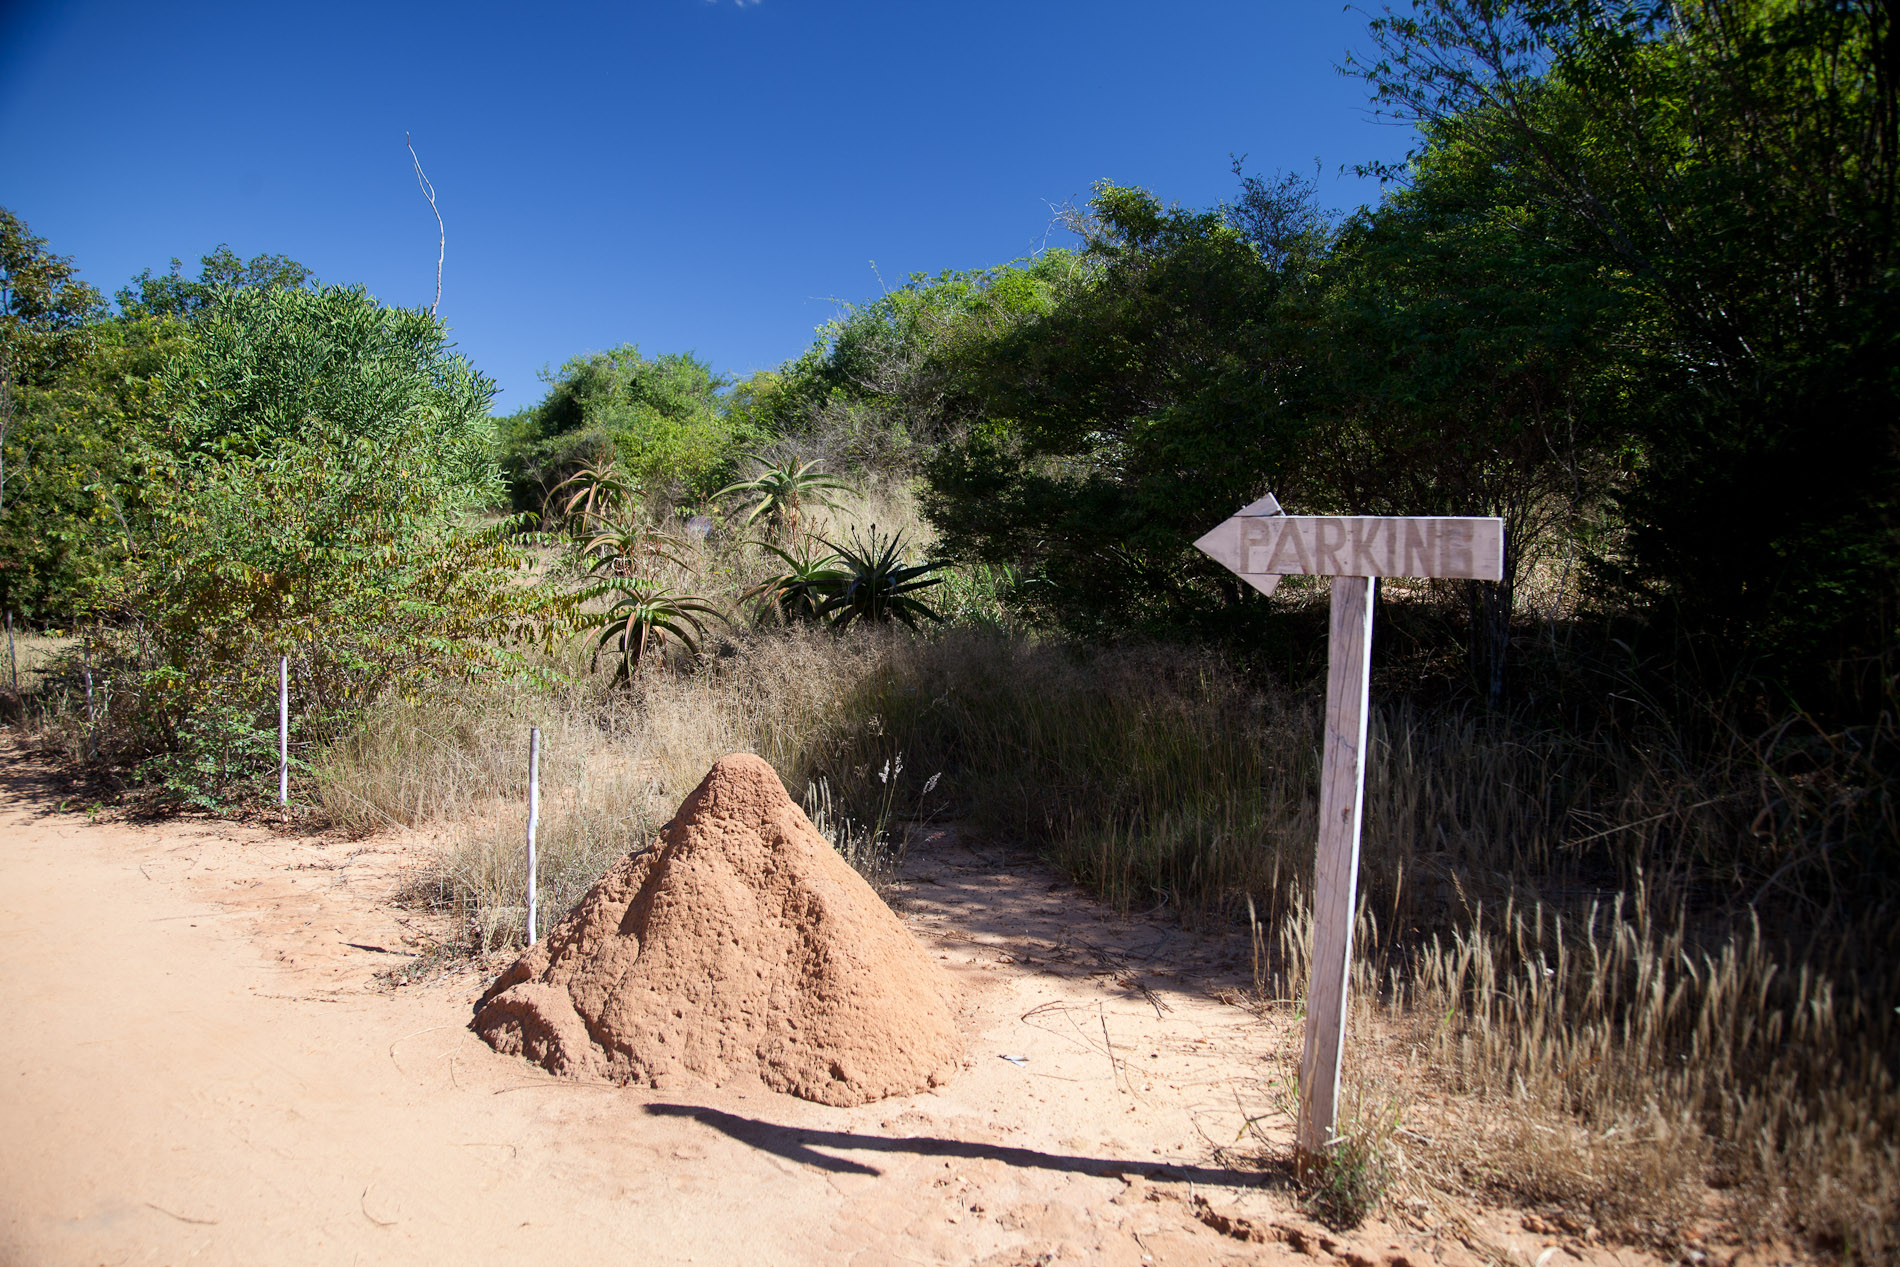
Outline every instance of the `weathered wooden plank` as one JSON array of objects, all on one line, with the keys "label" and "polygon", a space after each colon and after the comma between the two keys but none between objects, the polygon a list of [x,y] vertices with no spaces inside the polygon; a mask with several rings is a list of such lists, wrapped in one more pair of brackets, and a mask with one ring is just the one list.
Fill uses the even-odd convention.
[{"label": "weathered wooden plank", "polygon": [[1314,897],[1314,928],[1304,1049],[1301,1066],[1297,1147],[1307,1158],[1318,1157],[1332,1140],[1336,1126],[1359,857],[1369,690],[1373,579],[1342,574],[1332,581],[1328,684],[1320,796],[1320,816]]},{"label": "weathered wooden plank", "polygon": [[[1257,517],[1280,516],[1284,513],[1275,496],[1270,492],[1237,512],[1237,517]],[[1251,574],[1239,573],[1242,580],[1263,594],[1270,595],[1277,589],[1280,579],[1279,574]]]},{"label": "weathered wooden plank", "polygon": [[1270,493],[1197,540],[1196,547],[1269,594],[1282,573],[1333,576],[1326,721],[1314,903],[1314,930],[1301,1077],[1297,1144],[1303,1163],[1320,1158],[1335,1138],[1357,883],[1367,730],[1373,578],[1384,576],[1457,577],[1498,581],[1503,571],[1503,522],[1493,517],[1286,516]]},{"label": "weathered wooden plank", "polygon": [[1497,581],[1503,577],[1503,520],[1489,517],[1423,517],[1243,515],[1225,521],[1195,542],[1198,548],[1243,577],[1289,575],[1457,577]]}]

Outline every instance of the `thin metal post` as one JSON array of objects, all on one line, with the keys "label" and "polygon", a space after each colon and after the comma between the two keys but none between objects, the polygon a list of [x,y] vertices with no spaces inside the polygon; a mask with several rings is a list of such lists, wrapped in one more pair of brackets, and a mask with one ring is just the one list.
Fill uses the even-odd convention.
[{"label": "thin metal post", "polygon": [[23,698],[19,686],[13,624],[13,614],[10,609],[6,614],[6,625],[12,690],[21,712],[21,722],[24,726],[25,719]]},{"label": "thin metal post", "polygon": [[287,807],[289,782],[288,751],[289,709],[288,704],[288,656],[280,656],[279,695],[279,805]]},{"label": "thin metal post", "polygon": [[92,671],[90,667],[89,636],[82,636],[82,659],[88,723],[88,750],[90,759],[97,760],[96,718],[94,704],[94,688]]},{"label": "thin metal post", "polygon": [[540,732],[538,727],[531,727],[529,753],[529,792],[526,836],[527,850],[527,941],[530,946],[536,943],[537,900],[536,835],[539,805],[538,768],[540,749]]}]

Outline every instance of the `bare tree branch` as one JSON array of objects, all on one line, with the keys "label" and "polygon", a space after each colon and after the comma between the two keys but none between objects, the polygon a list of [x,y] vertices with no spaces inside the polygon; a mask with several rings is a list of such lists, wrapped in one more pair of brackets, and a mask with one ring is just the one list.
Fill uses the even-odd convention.
[{"label": "bare tree branch", "polygon": [[443,263],[445,256],[445,232],[433,188],[423,171],[409,134],[405,132],[405,143],[409,150],[421,190],[425,195],[438,222],[439,246],[435,299],[430,310],[431,316],[436,315],[440,300]]}]

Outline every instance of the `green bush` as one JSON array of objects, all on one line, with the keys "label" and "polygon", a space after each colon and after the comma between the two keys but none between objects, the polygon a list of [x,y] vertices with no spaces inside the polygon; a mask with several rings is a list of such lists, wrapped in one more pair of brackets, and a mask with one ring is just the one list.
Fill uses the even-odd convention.
[{"label": "green bush", "polygon": [[183,763],[165,762],[168,780],[181,770],[209,771],[220,788],[240,773],[206,745],[224,751],[242,700],[267,709],[278,655],[293,658],[295,707],[302,728],[325,732],[391,688],[412,688],[440,676],[469,676],[506,669],[508,642],[528,635],[547,598],[512,581],[527,556],[513,545],[514,520],[482,528],[459,523],[456,503],[413,456],[338,430],[300,441],[280,441],[254,460],[177,466],[167,495],[148,507],[149,531],[94,593],[101,656],[128,703],[112,729],[121,757],[183,752]]},{"label": "green bush", "polygon": [[647,494],[703,501],[733,476],[739,454],[760,436],[743,416],[729,412],[719,394],[727,381],[690,353],[644,358],[633,344],[571,358],[558,373],[545,376],[550,390],[540,405],[498,420],[498,447],[516,507],[537,512],[550,491],[584,463],[608,457]]},{"label": "green bush", "polygon": [[388,690],[412,691],[433,680],[508,671],[513,643],[534,634],[555,600],[514,582],[529,558],[514,542],[520,523],[472,524],[467,515],[500,488],[488,447],[488,382],[448,349],[442,326],[426,313],[380,307],[360,289],[244,291],[193,323],[172,384],[176,410],[134,445],[137,499],[125,505],[125,531],[112,565],[90,588],[94,669],[109,681],[114,702],[99,739],[102,757],[133,764],[179,799],[210,803],[276,760],[254,733],[269,728],[278,656],[290,656],[299,737],[326,735]]}]

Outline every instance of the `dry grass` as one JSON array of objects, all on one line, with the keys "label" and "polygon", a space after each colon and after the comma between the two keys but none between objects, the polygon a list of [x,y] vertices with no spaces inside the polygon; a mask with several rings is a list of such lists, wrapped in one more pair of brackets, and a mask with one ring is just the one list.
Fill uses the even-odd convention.
[{"label": "dry grass", "polygon": [[[1373,1066],[1447,1093],[1431,1110],[1393,1100],[1390,1079],[1347,1084],[1348,1133],[1367,1149],[1362,1168],[1430,1206],[1443,1193],[1529,1204],[1610,1235],[1674,1247],[1713,1212],[1733,1228],[1793,1231],[1849,1257],[1874,1258],[1900,1246],[1900,1115],[1895,1108],[1900,947],[1866,876],[1889,876],[1900,823],[1892,732],[1835,736],[1797,725],[1753,737],[1706,724],[1694,738],[1672,723],[1684,710],[1639,699],[1617,719],[1581,723],[1388,701],[1374,709],[1364,838],[1357,1040],[1384,1051]],[[1083,648],[1011,635],[990,578],[965,574],[939,592],[963,620],[935,636],[755,627],[737,597],[766,573],[761,554],[733,534],[694,546],[674,581],[726,603],[734,621],[695,664],[653,669],[615,692],[576,655],[543,664],[540,682],[433,689],[427,699],[382,704],[314,762],[313,790],[327,816],[348,828],[435,824],[449,844],[417,896],[454,910],[471,951],[518,943],[523,912],[526,728],[543,729],[542,909],[557,919],[613,859],[641,845],[721,754],[752,750],[770,761],[856,867],[881,884],[901,859],[905,820],[936,811],[1047,854],[1119,908],[1166,908],[1191,921],[1229,922],[1255,911],[1263,995],[1296,1002],[1302,988],[1320,737],[1314,693],[1252,688],[1217,655],[1171,647]],[[907,493],[886,491],[816,515],[812,528],[833,537],[871,523],[929,545]]]},{"label": "dry grass", "polygon": [[[1664,721],[1681,710],[1645,705],[1634,724],[1580,728],[1389,699],[1374,710],[1362,871],[1363,926],[1346,1100],[1348,1134],[1369,1148],[1361,1171],[1448,1218],[1459,1200],[1530,1205],[1559,1223],[1675,1249],[1713,1219],[1736,1233],[1796,1234],[1849,1260],[1872,1261],[1900,1249],[1899,955],[1891,885],[1900,814],[1893,727],[1837,735],[1794,724],[1752,737],[1709,725],[1694,739]],[[1311,693],[1255,688],[1212,653],[1137,646],[1097,650],[1009,635],[998,621],[933,634],[747,627],[741,619],[695,664],[646,671],[617,691],[575,651],[539,664],[532,680],[446,687],[376,706],[351,733],[314,755],[307,790],[327,818],[350,830],[426,826],[446,843],[413,896],[453,912],[469,952],[515,946],[523,934],[526,733],[543,729],[540,906],[558,919],[615,858],[642,845],[721,754],[752,750],[770,761],[856,867],[883,884],[901,859],[905,822],[939,812],[1050,856],[1119,908],[1170,909],[1189,921],[1225,923],[1257,912],[1261,993],[1295,1007],[1303,987],[1318,758],[1318,701]],[[53,729],[82,742],[83,708],[51,666],[65,643],[38,637],[17,644]],[[755,554],[709,546],[703,574],[739,593]],[[1435,1090],[1418,1104],[1393,1100],[1394,1085]]]},{"label": "dry grass", "polygon": [[918,774],[901,749],[869,733],[843,753],[824,739],[860,730],[845,689],[849,667],[868,674],[903,641],[866,633],[842,640],[809,629],[776,634],[740,634],[698,673],[644,672],[630,690],[612,691],[573,661],[557,685],[441,688],[422,701],[393,701],[375,709],[353,734],[313,761],[313,788],[323,813],[343,828],[368,832],[385,826],[438,824],[452,841],[436,874],[418,888],[418,896],[453,909],[472,949],[484,952],[519,942],[525,930],[525,820],[528,727],[542,728],[539,902],[552,918],[568,910],[614,859],[641,845],[721,755],[750,750],[768,758],[817,814],[843,854],[877,884],[888,880],[902,843],[897,818],[930,810],[924,787],[932,770]]},{"label": "dry grass", "polygon": [[63,633],[31,631],[15,624],[11,647],[0,648],[0,698],[4,698],[5,718],[17,720],[29,711],[25,706],[48,693],[61,691],[62,685],[56,671],[63,656],[77,646],[76,639]]},{"label": "dry grass", "polygon": [[16,666],[22,692],[31,695],[43,676],[51,670],[60,656],[77,644],[75,639],[63,633],[31,632],[16,624],[13,637],[12,657],[5,667],[8,676],[0,685],[10,691],[12,687],[12,676]]},{"label": "dry grass", "polygon": [[1391,1004],[1435,1079],[1462,1097],[1462,1120],[1446,1122],[1465,1183],[1571,1213],[1609,1233],[1673,1249],[1702,1218],[1707,1187],[1727,1195],[1725,1215],[1737,1228],[1780,1227],[1801,1231],[1818,1244],[1876,1261],[1900,1248],[1894,1223],[1900,1187],[1900,1114],[1891,1065],[1897,1037],[1891,1000],[1900,996],[1900,961],[1890,960],[1859,981],[1851,951],[1885,940],[1886,929],[1839,928],[1839,955],[1791,969],[1755,923],[1698,950],[1680,920],[1663,921],[1641,892],[1594,907],[1572,924],[1541,908],[1509,910],[1421,949],[1389,977]]}]

